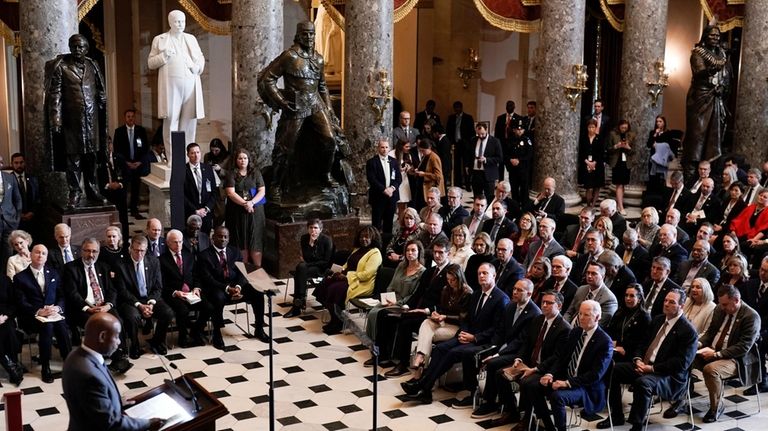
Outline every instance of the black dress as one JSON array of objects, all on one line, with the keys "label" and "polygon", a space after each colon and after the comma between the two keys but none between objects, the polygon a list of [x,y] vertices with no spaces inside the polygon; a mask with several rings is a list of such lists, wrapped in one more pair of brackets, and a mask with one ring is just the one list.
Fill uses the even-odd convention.
[{"label": "black dress", "polygon": [[[600,135],[596,135],[590,144],[588,136],[585,133],[579,143],[578,160],[578,183],[584,186],[584,188],[602,188],[605,184],[605,149],[603,141]],[[586,165],[585,160],[590,159],[596,162],[594,171],[588,171]]]},{"label": "black dress", "polygon": [[[244,207],[235,203],[229,198],[226,205],[226,225],[229,231],[231,244],[243,250],[262,251],[263,247],[263,233],[265,225],[264,205],[260,204],[254,207],[254,213],[247,213]],[[260,187],[264,187],[265,183],[259,170],[255,168],[252,173],[242,177],[237,171],[229,173],[224,188],[233,187],[236,194],[247,200],[251,199],[257,194]]]}]

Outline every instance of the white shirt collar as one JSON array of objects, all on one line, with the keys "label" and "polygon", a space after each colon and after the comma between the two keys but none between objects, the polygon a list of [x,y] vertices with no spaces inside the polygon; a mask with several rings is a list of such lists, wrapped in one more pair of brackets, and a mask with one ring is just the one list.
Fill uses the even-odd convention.
[{"label": "white shirt collar", "polygon": [[104,358],[101,354],[90,348],[84,343],[82,345],[81,343],[81,348],[87,353],[93,357],[100,365],[104,365]]}]

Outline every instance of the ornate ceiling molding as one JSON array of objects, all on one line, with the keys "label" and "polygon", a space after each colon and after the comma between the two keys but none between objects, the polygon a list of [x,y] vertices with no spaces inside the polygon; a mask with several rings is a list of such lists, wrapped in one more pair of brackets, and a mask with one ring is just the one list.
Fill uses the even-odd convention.
[{"label": "ornate ceiling molding", "polygon": [[499,2],[487,0],[474,0],[474,4],[484,19],[494,26],[503,30],[525,33],[539,32],[541,25],[541,20],[537,17],[534,19],[523,19],[523,16],[504,16],[499,13],[499,6],[517,6],[521,8],[520,10],[525,10],[526,6],[524,0],[518,0],[516,5],[513,3],[509,3],[505,0]]},{"label": "ornate ceiling molding", "polygon": [[[622,32],[624,31],[623,6],[623,1],[620,3],[615,0],[600,0],[600,6],[607,20],[613,28],[617,31]],[[621,18],[619,18],[618,14],[619,10],[621,13]]]}]

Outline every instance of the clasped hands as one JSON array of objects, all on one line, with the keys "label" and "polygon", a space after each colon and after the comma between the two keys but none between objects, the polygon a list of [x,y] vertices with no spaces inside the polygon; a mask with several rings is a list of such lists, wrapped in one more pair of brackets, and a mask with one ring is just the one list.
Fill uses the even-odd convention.
[{"label": "clasped hands", "polygon": [[226,288],[226,292],[230,297],[233,300],[238,300],[242,298],[243,296],[241,291],[241,287],[238,285],[231,285]]}]

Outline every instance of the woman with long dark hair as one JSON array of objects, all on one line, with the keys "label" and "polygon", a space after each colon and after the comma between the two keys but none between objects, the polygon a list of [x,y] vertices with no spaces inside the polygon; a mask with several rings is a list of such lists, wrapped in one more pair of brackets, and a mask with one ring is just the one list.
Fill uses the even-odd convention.
[{"label": "woman with long dark hair", "polygon": [[622,215],[626,216],[623,199],[624,195],[624,186],[630,183],[630,173],[629,164],[635,153],[634,145],[635,133],[631,131],[630,123],[626,120],[622,119],[615,130],[611,131],[607,147],[610,157],[609,163],[612,168],[612,182],[616,188],[616,199],[618,210]]},{"label": "woman with long dark hair", "polygon": [[251,263],[260,268],[262,262],[263,236],[265,221],[264,209],[265,183],[259,170],[251,161],[250,153],[246,149],[240,148],[234,153],[235,161],[225,183],[225,190],[228,198],[226,208],[226,225],[229,230],[232,244],[240,248],[244,263]]}]

